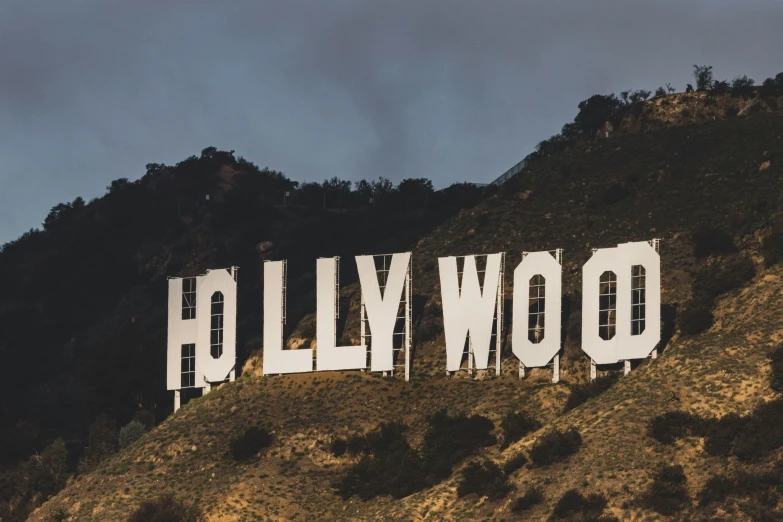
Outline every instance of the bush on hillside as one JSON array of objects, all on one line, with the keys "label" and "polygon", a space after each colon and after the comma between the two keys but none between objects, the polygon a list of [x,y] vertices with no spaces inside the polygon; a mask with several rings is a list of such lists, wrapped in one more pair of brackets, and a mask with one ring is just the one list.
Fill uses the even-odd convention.
[{"label": "bush on hillside", "polygon": [[407,426],[397,423],[385,423],[365,436],[364,454],[359,462],[350,468],[337,485],[337,493],[345,500],[355,495],[364,500],[368,500],[377,496],[389,495],[395,498],[403,498],[427,487],[427,470],[424,460],[410,445],[404,436]]},{"label": "bush on hillside", "polygon": [[770,267],[783,261],[783,230],[776,228],[762,240],[761,249],[766,267]]},{"label": "bush on hillside", "polygon": [[337,492],[344,500],[354,495],[365,500],[382,495],[390,495],[395,498],[401,498],[436,484],[451,475],[453,467],[482,447],[494,444],[496,440],[491,433],[495,426],[490,420],[478,415],[469,416],[463,415],[449,416],[444,410],[429,417],[421,452],[413,449],[404,436],[407,426],[397,423],[384,424],[363,436],[353,437],[347,441],[347,449],[350,453],[353,447],[362,456],[359,462],[350,468],[336,486]]},{"label": "bush on hillside", "polygon": [[647,435],[665,445],[671,445],[677,440],[687,436],[694,435],[701,432],[700,428],[703,423],[702,419],[696,415],[687,412],[679,411],[671,411],[656,417],[650,420],[647,427]]},{"label": "bush on hillside", "polygon": [[602,515],[607,504],[607,500],[602,494],[591,494],[585,497],[575,489],[570,489],[564,493],[555,506],[551,518],[554,520],[587,520],[596,521],[613,520]]},{"label": "bush on hillside", "polygon": [[711,309],[711,303],[706,303],[701,300],[695,299],[685,303],[677,315],[678,328],[683,332],[689,335],[696,335],[707,330],[712,326],[714,319]]},{"label": "bush on hillside", "polygon": [[261,451],[271,445],[273,440],[272,436],[265,428],[256,426],[246,429],[244,433],[230,442],[230,451],[231,455],[235,460],[240,461],[246,460],[256,455]]},{"label": "bush on hillside", "polygon": [[185,503],[177,499],[172,494],[166,494],[154,500],[148,501],[144,503],[130,515],[128,522],[201,522],[205,520],[203,512],[194,505]]},{"label": "bush on hillside", "polygon": [[564,407],[563,413],[570,411],[594,397],[600,394],[612,386],[618,380],[619,374],[611,374],[599,377],[593,381],[585,384],[572,386],[569,396]]},{"label": "bush on hillside", "polygon": [[721,253],[735,253],[737,249],[731,237],[723,231],[710,227],[706,227],[701,229],[693,234],[693,255],[698,258],[705,257],[712,254]]},{"label": "bush on hillside", "polygon": [[723,263],[713,263],[704,267],[697,273],[693,286],[694,298],[705,302],[710,302],[722,294],[742,286],[753,278],[756,272],[755,263],[746,255],[729,256]]},{"label": "bush on hillside", "polygon": [[501,427],[503,431],[503,442],[502,447],[505,448],[524,437],[526,435],[540,428],[540,423],[534,419],[521,412],[510,412],[505,416],[501,422]]},{"label": "bush on hillside", "polygon": [[736,488],[734,481],[727,477],[722,475],[710,477],[703,488],[699,493],[697,497],[699,506],[705,506],[711,503],[717,502],[721,502],[727,498]]},{"label": "bush on hillside", "polygon": [[540,489],[536,487],[531,487],[526,491],[524,495],[516,499],[511,506],[511,511],[514,512],[528,511],[534,506],[543,502],[543,495]]},{"label": "bush on hillside", "polygon": [[494,462],[488,460],[483,463],[475,462],[470,462],[465,468],[462,473],[462,477],[458,485],[457,496],[462,497],[473,494],[483,497],[485,496],[492,500],[502,499],[508,495],[512,488],[504,474]]},{"label": "bush on hillside", "polygon": [[454,416],[450,416],[443,410],[428,418],[429,428],[425,434],[422,455],[426,462],[429,471],[434,479],[441,480],[450,475],[454,465],[462,461],[479,449],[496,444],[496,439],[491,433],[494,429],[494,425],[491,420],[479,415],[468,416],[461,414]]},{"label": "bush on hillside", "polygon": [[574,428],[567,429],[569,430],[562,431],[555,429],[539,437],[530,449],[530,458],[533,464],[539,467],[548,465],[565,460],[579,451],[582,443],[582,439],[579,431]]},{"label": "bush on hillside", "polygon": [[330,446],[330,452],[336,457],[341,457],[346,453],[347,449],[347,444],[345,439],[339,438],[333,441]]},{"label": "bush on hillside", "polygon": [[506,475],[509,475],[516,471],[526,464],[528,460],[524,453],[520,452],[509,459],[504,463],[503,470]]},{"label": "bush on hillside", "polygon": [[683,472],[682,466],[676,465],[672,466],[663,466],[655,475],[653,481],[641,498],[643,506],[665,516],[674,516],[688,506],[690,502],[686,485],[687,480]]},{"label": "bush on hillside", "polygon": [[119,430],[119,448],[123,449],[129,446],[143,435],[145,431],[144,425],[137,421],[133,420]]}]

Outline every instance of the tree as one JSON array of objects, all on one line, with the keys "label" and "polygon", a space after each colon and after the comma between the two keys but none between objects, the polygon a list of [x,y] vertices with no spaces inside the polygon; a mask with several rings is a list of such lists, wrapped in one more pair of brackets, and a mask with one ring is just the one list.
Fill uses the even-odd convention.
[{"label": "tree", "polygon": [[631,103],[637,103],[648,99],[651,94],[652,94],[650,90],[640,89],[631,93],[629,97]]},{"label": "tree", "polygon": [[718,80],[713,82],[712,86],[711,91],[716,94],[722,94],[728,92],[730,87],[727,81],[722,81]]},{"label": "tree", "polygon": [[403,204],[409,207],[422,208],[426,207],[428,200],[434,192],[432,181],[425,178],[408,178],[400,182],[397,189]]},{"label": "tree", "polygon": [[711,88],[713,81],[713,77],[712,66],[704,66],[694,65],[693,74],[694,78],[696,81],[696,89],[699,91],[709,90]]},{"label": "tree", "polygon": [[732,82],[732,95],[744,95],[750,93],[755,81],[744,74],[743,76],[736,76]]},{"label": "tree", "polygon": [[623,101],[625,104],[629,104],[629,91],[625,90],[627,91],[621,91],[620,96]]},{"label": "tree", "polygon": [[586,136],[593,137],[598,130],[603,126],[613,111],[622,106],[622,102],[613,94],[608,95],[594,95],[578,104],[579,111],[574,120],[577,129],[582,136]]},{"label": "tree", "polygon": [[104,413],[97,417],[89,429],[87,442],[82,459],[79,465],[79,472],[88,472],[94,469],[100,462],[113,454],[117,451],[118,443],[118,436],[116,422]]},{"label": "tree", "polygon": [[663,87],[658,87],[655,92],[655,97],[661,97],[666,95],[667,93],[666,89]]},{"label": "tree", "polygon": [[337,208],[341,208],[351,197],[351,181],[340,180],[338,177],[334,177],[329,180],[325,180],[322,185],[324,191],[329,202],[335,204]]},{"label": "tree", "polygon": [[665,86],[668,92],[668,93],[672,93],[676,92],[676,90],[668,81]]},{"label": "tree", "polygon": [[780,88],[776,84],[775,80],[772,78],[768,78],[762,83],[761,90],[761,94],[764,96],[772,96],[776,94]]},{"label": "tree", "polygon": [[115,193],[120,191],[126,188],[131,184],[127,178],[119,178],[119,179],[112,181],[110,185],[107,187],[108,193]]},{"label": "tree", "polygon": [[56,205],[51,209],[44,222],[43,225],[44,230],[49,230],[59,221],[72,209],[72,205],[69,203],[61,203]]},{"label": "tree", "polygon": [[358,199],[360,204],[364,204],[369,203],[373,195],[373,190],[371,184],[367,180],[363,179],[355,183],[355,187],[354,191]]}]

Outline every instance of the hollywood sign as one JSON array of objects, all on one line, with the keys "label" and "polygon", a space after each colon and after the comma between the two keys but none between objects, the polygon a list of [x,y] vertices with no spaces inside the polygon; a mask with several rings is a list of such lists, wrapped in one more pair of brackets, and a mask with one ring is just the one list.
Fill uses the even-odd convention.
[{"label": "hollywood sign", "polygon": [[[263,373],[267,375],[342,370],[367,370],[386,374],[398,372],[409,378],[412,340],[412,289],[411,252],[386,255],[355,256],[360,286],[360,344],[339,347],[338,340],[340,258],[321,258],[316,261],[317,306],[315,348],[284,349],[283,329],[286,322],[287,294],[287,261],[264,261]],[[596,249],[582,268],[582,350],[591,358],[591,378],[595,378],[596,365],[613,364],[624,361],[626,374],[632,360],[655,356],[660,337],[660,259],[657,240],[621,244],[614,248]],[[167,389],[175,391],[175,409],[179,407],[181,388],[201,388],[207,393],[213,383],[235,380],[237,268],[213,270],[194,278],[169,278],[168,321]],[[446,370],[448,374],[465,369],[490,370],[500,375],[503,320],[505,253],[484,255],[454,256],[438,258],[446,352]],[[514,271],[512,330],[512,351],[519,361],[520,378],[527,368],[553,366],[553,383],[559,380],[559,354],[561,347],[562,250],[525,253]]]}]

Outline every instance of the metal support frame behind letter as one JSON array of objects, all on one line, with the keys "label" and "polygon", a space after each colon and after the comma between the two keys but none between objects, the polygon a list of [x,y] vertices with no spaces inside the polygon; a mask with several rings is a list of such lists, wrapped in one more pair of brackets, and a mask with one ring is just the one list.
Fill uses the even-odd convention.
[{"label": "metal support frame behind letter", "polygon": [[[410,356],[412,337],[412,256],[406,271],[403,293],[400,303],[403,307],[403,316],[396,318],[403,321],[403,331],[394,331],[393,336],[402,336],[401,348],[393,349],[398,355],[394,358],[395,362],[390,372],[393,377],[396,369],[401,369],[406,382],[410,380]],[[360,295],[360,333],[361,345],[367,346],[367,368],[370,368],[372,333],[367,333],[369,323],[365,305],[364,293]],[[376,275],[379,279],[380,287],[384,295],[393,254],[373,255],[373,258],[382,258],[382,264],[381,269],[376,269]],[[401,356],[405,356],[403,362],[397,362]],[[387,377],[387,372],[383,371],[383,376]]]}]

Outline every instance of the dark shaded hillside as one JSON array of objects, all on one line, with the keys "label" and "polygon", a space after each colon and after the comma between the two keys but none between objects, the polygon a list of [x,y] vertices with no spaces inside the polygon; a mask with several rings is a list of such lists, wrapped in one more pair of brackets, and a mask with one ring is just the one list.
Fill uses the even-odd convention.
[{"label": "dark shaded hillside", "polygon": [[[289,313],[294,320],[313,308],[315,257],[401,250],[411,247],[425,233],[451,214],[481,198],[481,189],[457,186],[440,193],[426,193],[422,202],[386,187],[389,201],[377,197],[374,207],[343,182],[337,188],[348,196],[337,196],[318,185],[299,187],[280,173],[260,168],[230,153],[210,148],[172,167],[150,163],[147,174],[137,181],[116,180],[105,196],[85,204],[82,199],[53,208],[42,229],[32,231],[3,247],[0,257],[0,354],[3,358],[3,383],[11,392],[0,397],[0,464],[14,463],[61,435],[71,446],[72,458],[78,457],[89,425],[102,412],[123,425],[140,409],[151,410],[160,421],[172,408],[165,386],[166,309],[167,276],[197,275],[209,268],[240,266],[238,368],[261,337],[261,289],[259,256],[290,259],[290,289],[300,297]],[[282,191],[290,191],[287,203],[282,205]]]}]

